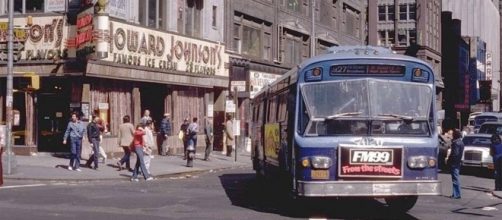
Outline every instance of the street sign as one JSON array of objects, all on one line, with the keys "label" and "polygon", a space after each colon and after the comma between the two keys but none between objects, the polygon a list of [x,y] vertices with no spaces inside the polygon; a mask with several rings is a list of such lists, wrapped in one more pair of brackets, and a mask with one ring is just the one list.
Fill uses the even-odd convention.
[{"label": "street sign", "polygon": [[245,92],[246,90],[246,81],[231,81],[231,91],[232,91],[236,90],[233,88],[237,88],[237,91],[240,92]]},{"label": "street sign", "polygon": [[233,101],[234,100],[226,100],[226,112],[231,113],[235,113],[236,107]]}]

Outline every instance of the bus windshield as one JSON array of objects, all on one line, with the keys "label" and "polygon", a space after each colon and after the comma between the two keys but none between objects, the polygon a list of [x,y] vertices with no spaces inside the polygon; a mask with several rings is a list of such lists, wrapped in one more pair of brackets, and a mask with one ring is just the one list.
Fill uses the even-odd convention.
[{"label": "bus windshield", "polygon": [[407,134],[428,135],[428,122],[433,95],[432,90],[428,85],[424,84],[389,80],[365,79],[357,79],[353,80],[333,81],[328,82],[305,84],[301,87],[302,94],[309,122],[306,128],[306,135],[329,135],[370,134]]}]

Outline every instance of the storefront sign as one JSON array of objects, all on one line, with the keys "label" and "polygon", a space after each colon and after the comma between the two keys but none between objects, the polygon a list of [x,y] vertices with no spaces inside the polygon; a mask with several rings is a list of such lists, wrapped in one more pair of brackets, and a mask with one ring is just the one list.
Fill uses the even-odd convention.
[{"label": "storefront sign", "polygon": [[208,104],[207,107],[207,117],[213,117],[214,107],[214,105],[212,104]]},{"label": "storefront sign", "polygon": [[264,87],[273,82],[277,79],[281,77],[281,75],[254,71],[250,71],[250,98],[254,98],[255,95]]},{"label": "storefront sign", "polygon": [[234,100],[226,100],[226,107],[225,112],[230,113],[235,113],[236,109],[236,107],[233,101]]},{"label": "storefront sign", "polygon": [[[68,36],[68,26],[66,25],[64,16],[49,16],[45,17],[20,17],[14,19],[14,26],[16,26],[15,39],[17,45],[14,52],[15,56],[15,60],[48,60],[52,61],[61,58],[66,58],[68,55],[65,43]],[[7,30],[0,29],[0,45],[7,44]],[[0,59],[3,60],[7,58],[6,53],[8,51],[0,51]],[[0,19],[0,23],[8,21],[6,19]]]},{"label": "storefront sign", "polygon": [[219,44],[190,38],[169,33],[154,30],[123,23],[112,21],[110,23],[110,34],[109,57],[102,60],[129,65],[142,66],[164,70],[171,70],[180,71],[197,74],[209,75],[228,76],[228,71],[225,72],[224,63],[228,62],[228,56],[224,52],[224,46]]},{"label": "storefront sign", "polygon": [[231,81],[231,92],[234,92],[236,88],[238,92],[245,92],[246,90],[246,81]]},{"label": "storefront sign", "polygon": [[54,12],[65,11],[66,9],[66,1],[68,0],[45,0],[44,4],[45,8],[45,12]]},{"label": "storefront sign", "polygon": [[486,54],[486,80],[491,80],[492,78],[492,64],[493,60],[492,53],[489,51],[487,51]]},{"label": "storefront sign", "polygon": [[75,39],[75,45],[77,49],[78,57],[85,57],[93,52],[93,47],[92,43],[93,37],[93,24],[94,8],[89,8],[82,12],[77,15],[77,23],[76,27],[77,29],[77,33]]},{"label": "storefront sign", "polygon": [[339,146],[339,177],[376,177],[380,178],[387,177],[402,177],[402,148],[384,147],[363,147],[355,145]]}]

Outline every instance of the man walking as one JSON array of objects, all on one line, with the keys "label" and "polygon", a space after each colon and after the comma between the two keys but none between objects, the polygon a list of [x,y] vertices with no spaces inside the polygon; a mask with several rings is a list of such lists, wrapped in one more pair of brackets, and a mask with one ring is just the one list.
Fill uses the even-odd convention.
[{"label": "man walking", "polygon": [[130,157],[131,153],[130,146],[132,142],[135,129],[133,124],[131,123],[130,122],[130,116],[126,114],[123,118],[123,122],[120,126],[119,124],[118,140],[118,144],[124,151],[124,155],[121,159],[117,164],[119,171],[122,169],[122,166],[125,162],[126,166],[126,169],[131,170],[130,163]]},{"label": "man walking", "polygon": [[199,125],[197,124],[198,118],[196,117],[194,117],[192,121],[193,122],[189,124],[188,128],[189,140],[191,139],[193,141],[195,149],[196,149],[197,145],[197,135],[199,131]]},{"label": "man walking", "polygon": [[448,159],[448,164],[451,168],[452,183],[453,185],[452,193],[451,198],[456,199],[460,199],[461,197],[460,176],[461,159],[463,154],[464,148],[464,144],[462,140],[462,136],[461,132],[457,129],[456,128],[453,132],[452,137],[452,142],[451,151],[450,155]]},{"label": "man walking", "polygon": [[171,135],[171,130],[172,130],[170,118],[170,114],[169,113],[165,113],[160,125],[160,129],[161,141],[158,147],[159,155],[166,156],[166,155],[168,152],[168,145],[167,140],[168,142],[168,136]]},{"label": "man walking", "polygon": [[68,124],[63,139],[63,144],[67,144],[67,138],[70,137],[71,152],[70,163],[67,170],[81,171],[79,167],[80,167],[80,158],[82,146],[82,140],[86,131],[83,121],[82,123],[78,118],[77,113],[72,113],[71,120]]},{"label": "man walking", "polygon": [[94,162],[94,170],[98,170],[98,165],[99,147],[100,140],[101,130],[100,126],[98,125],[100,118],[97,116],[93,116],[93,120],[92,121],[87,127],[87,131],[88,139],[92,146],[93,151],[93,155],[91,156],[87,162],[87,166],[91,168],[91,163]]},{"label": "man walking", "polygon": [[225,124],[225,130],[224,130],[226,142],[226,154],[229,158],[231,156],[234,144],[233,124],[232,120],[232,116],[229,114],[227,114],[227,120]]},{"label": "man walking", "polygon": [[205,136],[205,144],[206,142],[205,155],[204,160],[207,161],[209,161],[209,156],[212,150],[213,135],[212,120],[212,119],[208,117],[206,117],[206,121],[204,130]]},{"label": "man walking", "polygon": [[149,121],[153,121],[151,117],[150,116],[150,112],[148,109],[144,111],[144,114],[140,121],[140,122],[142,126],[146,126],[147,122]]}]

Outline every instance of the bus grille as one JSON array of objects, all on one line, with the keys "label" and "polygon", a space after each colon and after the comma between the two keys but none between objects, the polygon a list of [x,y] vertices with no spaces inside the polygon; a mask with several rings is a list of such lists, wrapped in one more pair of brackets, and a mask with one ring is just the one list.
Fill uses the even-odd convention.
[{"label": "bus grille", "polygon": [[482,155],[483,154],[479,151],[465,151],[464,154],[464,160],[468,160],[481,161]]}]

